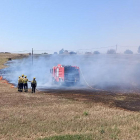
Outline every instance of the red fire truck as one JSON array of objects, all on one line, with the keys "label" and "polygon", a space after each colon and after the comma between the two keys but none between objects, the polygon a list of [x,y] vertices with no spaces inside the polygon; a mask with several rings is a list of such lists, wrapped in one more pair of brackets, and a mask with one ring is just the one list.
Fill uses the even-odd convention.
[{"label": "red fire truck", "polygon": [[69,65],[67,66],[59,64],[58,65],[53,67],[50,71],[52,75],[52,83],[54,84],[65,85],[63,84],[70,85],[74,85],[78,83],[79,83],[80,79],[80,71],[79,67],[75,66],[69,66]]}]

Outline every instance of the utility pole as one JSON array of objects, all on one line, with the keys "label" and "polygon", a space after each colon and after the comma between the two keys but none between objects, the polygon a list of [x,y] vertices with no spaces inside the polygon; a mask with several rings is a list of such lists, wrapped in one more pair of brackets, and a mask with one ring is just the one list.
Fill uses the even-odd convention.
[{"label": "utility pole", "polygon": [[32,49],[32,66],[33,64],[33,47]]}]

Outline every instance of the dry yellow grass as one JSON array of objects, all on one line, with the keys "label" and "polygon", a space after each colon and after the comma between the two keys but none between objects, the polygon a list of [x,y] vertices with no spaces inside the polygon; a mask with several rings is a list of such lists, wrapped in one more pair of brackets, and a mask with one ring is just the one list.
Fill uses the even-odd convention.
[{"label": "dry yellow grass", "polygon": [[0,84],[0,139],[7,140],[32,140],[51,136],[71,134],[71,135],[78,134],[88,134],[92,135],[93,139],[100,140],[140,140],[140,112],[133,112],[127,111],[112,107],[112,108],[100,103],[96,103],[92,102],[86,103],[79,101],[71,100],[49,94],[50,93],[37,92],[36,94],[26,93],[19,93],[16,88],[11,88],[11,85],[4,83],[1,79]]},{"label": "dry yellow grass", "polygon": [[6,66],[2,65],[8,61],[8,58],[17,59],[15,58],[20,58],[28,56],[28,54],[18,54],[4,53],[0,53],[0,69],[4,68]]},{"label": "dry yellow grass", "polygon": [[[34,139],[42,137],[46,137],[55,135],[76,134],[92,134],[94,138],[99,139],[107,139],[105,140],[114,139],[128,139],[126,140],[139,139],[140,137],[140,123],[139,125],[140,118],[140,114],[138,113],[131,112],[113,108],[110,108],[100,104],[85,104],[81,102],[58,98],[58,97],[51,95],[45,95],[41,93],[36,94],[22,93],[15,93],[14,88],[11,93],[2,94],[1,94],[4,100],[0,105],[1,106],[0,125],[1,123],[0,132],[0,138],[9,139]],[[88,113],[88,115],[84,115],[84,111]]]}]

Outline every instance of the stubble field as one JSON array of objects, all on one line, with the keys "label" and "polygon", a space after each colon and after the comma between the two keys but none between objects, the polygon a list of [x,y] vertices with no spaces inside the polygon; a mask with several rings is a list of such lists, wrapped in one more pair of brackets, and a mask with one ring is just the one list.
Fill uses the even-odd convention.
[{"label": "stubble field", "polygon": [[[74,90],[52,89],[44,91],[37,91],[36,94],[31,94],[31,88],[28,93],[21,93],[17,92],[17,88],[13,88],[11,84],[7,84],[6,80],[0,80],[0,139],[7,140],[27,140],[41,139],[52,140],[68,139],[93,140],[91,139],[100,140],[140,140],[140,106],[140,99],[139,90],[133,92],[133,89],[128,93],[111,89],[107,91],[108,90],[90,90],[92,89]],[[4,68],[3,64],[9,57],[13,58],[13,55],[2,54],[0,57],[0,68]]]}]

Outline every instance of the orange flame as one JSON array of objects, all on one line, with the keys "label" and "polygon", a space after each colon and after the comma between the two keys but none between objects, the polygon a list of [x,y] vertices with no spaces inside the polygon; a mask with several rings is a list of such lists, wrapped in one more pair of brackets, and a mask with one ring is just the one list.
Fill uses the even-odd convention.
[{"label": "orange flame", "polygon": [[2,83],[9,84],[11,88],[14,88],[14,85],[7,82],[9,81],[5,80],[4,80],[2,76],[0,76],[0,80],[2,80]]},{"label": "orange flame", "polygon": [[2,78],[4,77],[0,76],[0,80],[4,79]]}]

